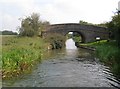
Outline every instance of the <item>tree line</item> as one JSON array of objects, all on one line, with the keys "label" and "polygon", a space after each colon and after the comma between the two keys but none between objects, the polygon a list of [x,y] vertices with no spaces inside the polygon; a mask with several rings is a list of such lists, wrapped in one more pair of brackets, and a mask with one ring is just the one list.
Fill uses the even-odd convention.
[{"label": "tree line", "polygon": [[5,31],[0,31],[0,35],[18,35],[18,33],[16,32],[4,30]]}]

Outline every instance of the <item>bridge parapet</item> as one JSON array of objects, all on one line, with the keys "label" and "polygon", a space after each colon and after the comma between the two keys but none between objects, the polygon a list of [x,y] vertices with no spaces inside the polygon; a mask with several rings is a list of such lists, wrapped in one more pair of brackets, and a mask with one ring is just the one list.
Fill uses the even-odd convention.
[{"label": "bridge parapet", "polygon": [[70,29],[68,28],[73,29],[73,28],[76,29],[74,28],[79,29],[92,30],[92,29],[98,31],[99,29],[99,33],[101,30],[101,32],[105,32],[105,30],[108,31],[108,29],[104,27],[102,27],[91,25],[86,25],[80,24],[74,23],[76,24],[72,23],[69,23],[71,24],[55,24],[48,26],[49,27],[45,30],[49,30],[53,29],[51,30],[56,29],[60,29],[65,28]]},{"label": "bridge parapet", "polygon": [[69,32],[78,32],[79,33],[84,37],[85,41],[85,42],[89,42],[97,40],[94,38],[99,37],[102,39],[109,39],[109,30],[107,28],[103,27],[96,26],[92,25],[86,25],[74,23],[69,23],[67,24],[55,24],[51,25],[46,28],[46,34],[51,33],[57,33],[65,35],[66,34]]}]

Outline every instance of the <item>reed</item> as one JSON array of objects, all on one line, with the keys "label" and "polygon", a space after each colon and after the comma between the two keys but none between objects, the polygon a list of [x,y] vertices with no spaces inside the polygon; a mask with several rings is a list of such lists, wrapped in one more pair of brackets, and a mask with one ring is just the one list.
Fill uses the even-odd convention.
[{"label": "reed", "polygon": [[31,37],[33,38],[28,37],[24,37],[10,36],[2,36],[2,76],[3,80],[5,78],[9,78],[13,77],[18,76],[31,70],[34,64],[36,64],[36,63],[41,61],[41,56],[42,52],[45,48],[44,42],[41,38],[37,37]]}]

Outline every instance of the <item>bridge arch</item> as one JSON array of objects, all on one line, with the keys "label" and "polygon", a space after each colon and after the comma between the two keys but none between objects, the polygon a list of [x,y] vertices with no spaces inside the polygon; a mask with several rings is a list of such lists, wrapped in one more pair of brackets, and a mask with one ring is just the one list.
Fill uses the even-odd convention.
[{"label": "bridge arch", "polygon": [[90,42],[96,41],[96,37],[100,37],[102,41],[103,40],[105,39],[105,40],[109,39],[109,30],[108,29],[104,27],[100,27],[92,25],[86,25],[74,23],[67,23],[65,24],[56,24],[50,25],[46,28],[44,33],[47,35],[48,34],[50,34],[55,33],[64,35],[68,33],[69,32],[77,32],[82,36],[83,40],[81,41],[85,42],[83,43]]},{"label": "bridge arch", "polygon": [[73,30],[66,32],[64,35],[66,36],[69,32],[73,32],[73,36],[77,33],[79,36],[81,40],[81,43],[85,43],[85,37],[83,33],[79,31],[71,31]]}]

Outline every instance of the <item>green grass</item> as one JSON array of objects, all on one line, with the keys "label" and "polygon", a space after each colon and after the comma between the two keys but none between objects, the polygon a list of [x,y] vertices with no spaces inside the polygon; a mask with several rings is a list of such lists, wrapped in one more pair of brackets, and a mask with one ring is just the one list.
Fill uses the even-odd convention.
[{"label": "green grass", "polygon": [[[0,34],[0,78],[2,74],[2,36]],[[1,85],[2,81],[1,77],[0,80],[0,85]],[[0,87],[1,87],[1,86],[0,86]]]},{"label": "green grass", "polygon": [[76,42],[80,42],[79,43],[81,42],[81,37],[79,36],[73,36],[73,40]]},{"label": "green grass", "polygon": [[35,64],[41,61],[41,57],[43,57],[45,53],[49,46],[55,46],[54,48],[56,49],[63,46],[64,44],[65,39],[64,36],[63,36],[56,34],[52,35],[54,34],[51,35],[47,37],[48,38],[43,39],[39,37],[25,37],[11,36],[13,35],[9,36],[9,35],[2,36],[2,49],[1,47],[2,51],[2,62],[1,60],[2,68],[2,78],[5,79],[11,78],[28,72],[31,71],[31,70]]},{"label": "green grass", "polygon": [[107,42],[106,40],[101,40],[103,41],[89,43],[85,44],[81,44],[82,46],[86,46],[95,47],[96,49],[95,53],[96,57],[98,57],[99,58],[101,62],[103,62],[107,65],[111,67],[112,72],[120,78],[120,48],[116,46],[118,45],[114,42],[116,41]]},{"label": "green grass", "polygon": [[30,71],[34,64],[35,64],[40,61],[41,61],[41,54],[44,49],[45,51],[46,46],[44,42],[41,38],[37,37],[31,37],[33,38],[28,37],[24,37],[10,36],[2,36],[2,75],[3,79],[6,78],[10,78],[15,76],[19,76],[19,75],[27,72]]}]

